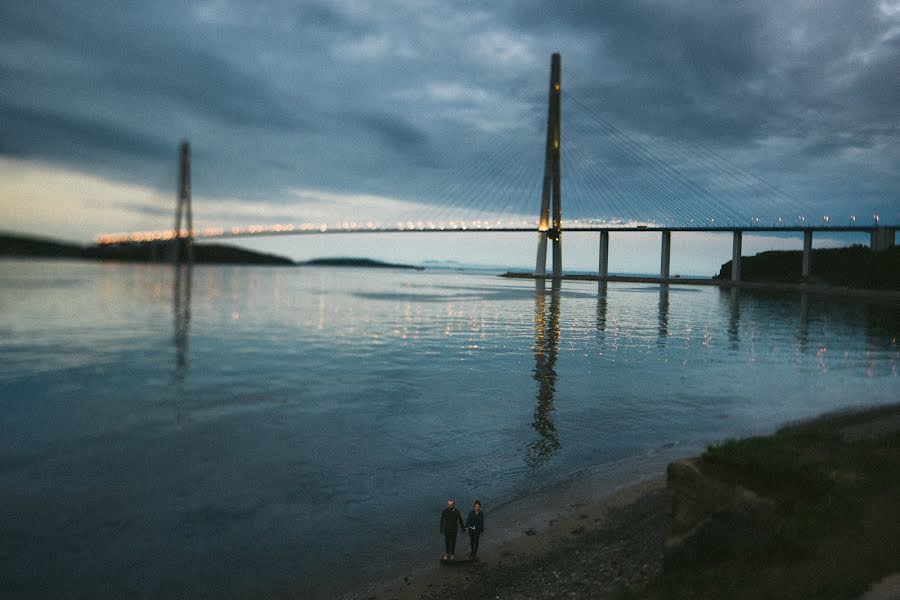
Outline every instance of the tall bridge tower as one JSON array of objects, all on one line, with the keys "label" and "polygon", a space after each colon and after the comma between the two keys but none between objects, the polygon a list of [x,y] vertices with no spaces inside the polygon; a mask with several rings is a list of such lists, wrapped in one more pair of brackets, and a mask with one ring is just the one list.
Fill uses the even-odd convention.
[{"label": "tall bridge tower", "polygon": [[[188,140],[182,140],[180,148],[179,173],[179,182],[174,230],[175,234],[174,241],[174,262],[178,263],[182,258],[181,254],[184,252],[188,261],[193,262],[193,233],[191,199],[190,148]],[[185,230],[182,230],[182,218],[184,222]]]},{"label": "tall bridge tower", "polygon": [[547,129],[544,173],[539,230],[539,237],[535,275],[544,276],[546,272],[547,239],[552,240],[553,258],[553,277],[559,277],[562,273],[561,235],[561,191],[560,148],[561,58],[559,53],[553,53],[551,61],[548,120]]}]

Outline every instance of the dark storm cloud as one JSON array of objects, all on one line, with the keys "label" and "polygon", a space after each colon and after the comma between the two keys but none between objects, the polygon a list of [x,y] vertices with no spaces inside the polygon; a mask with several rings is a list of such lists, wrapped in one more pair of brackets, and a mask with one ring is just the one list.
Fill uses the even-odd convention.
[{"label": "dark storm cloud", "polygon": [[61,115],[0,103],[0,138],[6,140],[3,151],[8,154],[20,156],[34,156],[56,158],[66,162],[70,159],[102,153],[122,153],[135,157],[154,159],[167,159],[172,153],[171,145],[164,140],[142,135],[134,131],[117,127],[107,122]]},{"label": "dark storm cloud", "polygon": [[419,152],[428,144],[429,138],[425,132],[411,123],[401,118],[386,114],[364,114],[353,119],[380,137],[383,143],[392,147],[400,154],[411,154]]},{"label": "dark storm cloud", "polygon": [[[782,131],[793,124],[812,128],[832,119],[865,116],[859,127],[870,128],[869,119],[884,116],[885,108],[896,120],[898,80],[895,73],[900,55],[896,20],[880,16],[879,1],[823,1],[810,6],[781,2],[725,3],[711,0],[704,2],[625,2],[598,6],[577,2],[561,2],[550,15],[538,5],[516,8],[512,14],[524,27],[564,35],[568,31],[590,32],[595,45],[593,51],[604,68],[575,81],[575,91],[597,100],[598,104],[647,131],[740,142]],[[865,51],[894,28],[893,37],[880,45],[866,64],[846,64],[855,52]]]},{"label": "dark storm cloud", "polygon": [[844,212],[854,203],[877,205],[899,216],[897,126],[900,110],[900,78],[896,74],[900,58],[900,12],[894,2],[826,0],[812,4],[776,1],[737,3],[712,1],[672,2],[633,1],[596,5],[564,0],[549,10],[543,3],[512,3],[505,15],[526,31],[562,40],[573,35],[589,46],[574,75],[571,60],[567,71],[569,91],[592,108],[630,131],[709,146],[738,159],[742,164],[823,209]]},{"label": "dark storm cloud", "polygon": [[166,49],[141,49],[124,58],[129,66],[128,71],[113,74],[115,84],[124,93],[146,98],[157,97],[178,102],[186,110],[210,117],[232,126],[265,129],[296,130],[309,128],[309,124],[297,114],[297,109],[278,99],[266,81],[235,68],[219,58],[182,46],[173,46]]},{"label": "dark storm cloud", "polygon": [[327,31],[349,35],[362,35],[372,30],[371,26],[364,21],[337,10],[333,4],[328,2],[311,2],[304,2],[299,6],[293,6],[293,2],[288,4],[290,10],[296,23],[301,30],[313,28],[319,31]]},{"label": "dark storm cloud", "polygon": [[[514,173],[542,142],[549,53],[563,52],[564,136],[586,153],[613,140],[577,134],[591,130],[590,113],[598,114],[640,140],[683,141],[713,148],[793,193],[842,208],[860,199],[898,210],[897,128],[900,99],[900,11],[884,0],[761,1],[740,3],[709,0],[590,2],[574,0],[421,5],[403,0],[371,5],[348,2],[253,2],[227,0],[171,5],[98,1],[89,2],[4,3],[0,9],[0,152],[50,159],[135,181],[172,167],[178,138],[190,137],[195,150],[195,189],[211,194],[266,199],[290,198],[289,189],[306,187],[407,197],[426,187],[435,170],[467,164],[467,157],[488,157],[487,172]],[[633,169],[634,156],[610,153],[600,158],[610,169]]]},{"label": "dark storm cloud", "polygon": [[[36,9],[29,9],[30,19],[20,15],[7,23],[4,33],[13,39],[19,38],[31,45],[51,49],[61,61],[56,65],[35,65],[48,68],[48,72],[40,69],[30,74],[33,78],[53,79],[56,86],[78,89],[92,88],[96,93],[139,98],[148,104],[156,102],[175,102],[183,109],[216,119],[230,125],[263,128],[296,128],[305,125],[295,109],[277,97],[268,80],[243,70],[216,56],[199,49],[198,40],[169,38],[165,27],[159,26],[158,35],[149,38],[144,31],[135,31],[135,23],[130,21],[118,23],[107,16],[117,14],[111,9],[99,10],[99,4],[88,7],[49,10],[42,22],[34,23]],[[30,75],[18,69],[12,72],[24,78]],[[74,64],[70,67],[65,65],[66,60]]]},{"label": "dark storm cloud", "polygon": [[578,31],[593,41],[591,53],[598,58],[598,66],[572,76],[573,92],[596,102],[604,111],[625,117],[645,130],[661,134],[747,138],[757,131],[764,120],[762,116],[777,108],[777,103],[753,90],[768,69],[764,45],[766,19],[756,3],[742,4],[711,2],[675,3],[637,1],[605,4],[601,7],[582,2],[561,2],[549,16],[539,5],[520,7],[514,15],[523,26],[565,36],[568,31]]}]

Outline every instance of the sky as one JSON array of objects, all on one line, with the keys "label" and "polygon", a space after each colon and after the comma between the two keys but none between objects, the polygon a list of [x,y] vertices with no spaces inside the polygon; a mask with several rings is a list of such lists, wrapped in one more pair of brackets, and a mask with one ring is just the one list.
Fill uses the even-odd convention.
[{"label": "sky", "polygon": [[[247,0],[169,3],[94,0],[29,2],[10,0],[0,5],[0,229],[88,242],[99,234],[173,227],[179,140],[191,142],[193,211],[196,228],[353,221],[537,220],[543,163],[550,55],[560,51],[563,65],[563,219],[644,221],[778,218],[833,222],[900,223],[900,0],[667,0],[456,3],[421,1],[252,2]],[[425,234],[268,237],[244,241],[243,245],[298,258],[354,255],[418,263],[432,259],[514,267],[533,265],[536,233],[519,234]],[[699,233],[673,237],[673,273],[710,274],[730,257],[730,236]],[[659,234],[613,234],[609,259],[612,271],[651,272],[658,267]],[[572,271],[596,268],[597,234],[573,234],[564,237],[564,265]],[[744,254],[770,248],[800,248],[800,235],[745,236]],[[866,241],[865,236],[818,235],[813,242],[818,247]]]}]

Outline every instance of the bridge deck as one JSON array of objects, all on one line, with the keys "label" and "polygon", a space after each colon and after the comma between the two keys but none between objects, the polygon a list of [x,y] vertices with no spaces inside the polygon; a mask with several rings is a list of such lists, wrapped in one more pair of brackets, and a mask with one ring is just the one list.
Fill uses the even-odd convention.
[{"label": "bridge deck", "polygon": [[[199,239],[228,239],[250,237],[294,235],[417,233],[538,233],[538,228],[508,227],[419,227],[390,228],[368,227],[330,227],[272,228],[260,226],[237,231],[220,229],[195,231],[194,236]],[[800,232],[846,232],[871,233],[876,227],[872,225],[820,226],[787,225],[783,226],[729,226],[707,227],[659,226],[655,225],[641,226],[616,226],[591,225],[564,227],[563,233],[586,232],[700,232],[727,233],[739,231],[745,233]],[[163,231],[100,235],[97,239],[98,243],[103,244],[165,240],[174,238],[173,231]],[[879,225],[877,229],[898,230],[900,226],[883,226]]]}]

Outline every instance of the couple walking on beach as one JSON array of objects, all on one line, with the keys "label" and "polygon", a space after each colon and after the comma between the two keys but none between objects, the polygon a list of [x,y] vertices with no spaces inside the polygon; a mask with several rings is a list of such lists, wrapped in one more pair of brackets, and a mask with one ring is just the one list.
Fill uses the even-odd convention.
[{"label": "couple walking on beach", "polygon": [[460,531],[468,531],[470,544],[470,559],[476,559],[478,550],[480,536],[484,529],[484,516],[481,510],[481,502],[476,500],[464,523],[461,514],[455,507],[455,501],[451,498],[447,503],[447,507],[442,511],[440,519],[440,532],[445,536],[445,553],[442,560],[454,559],[458,525]]}]

